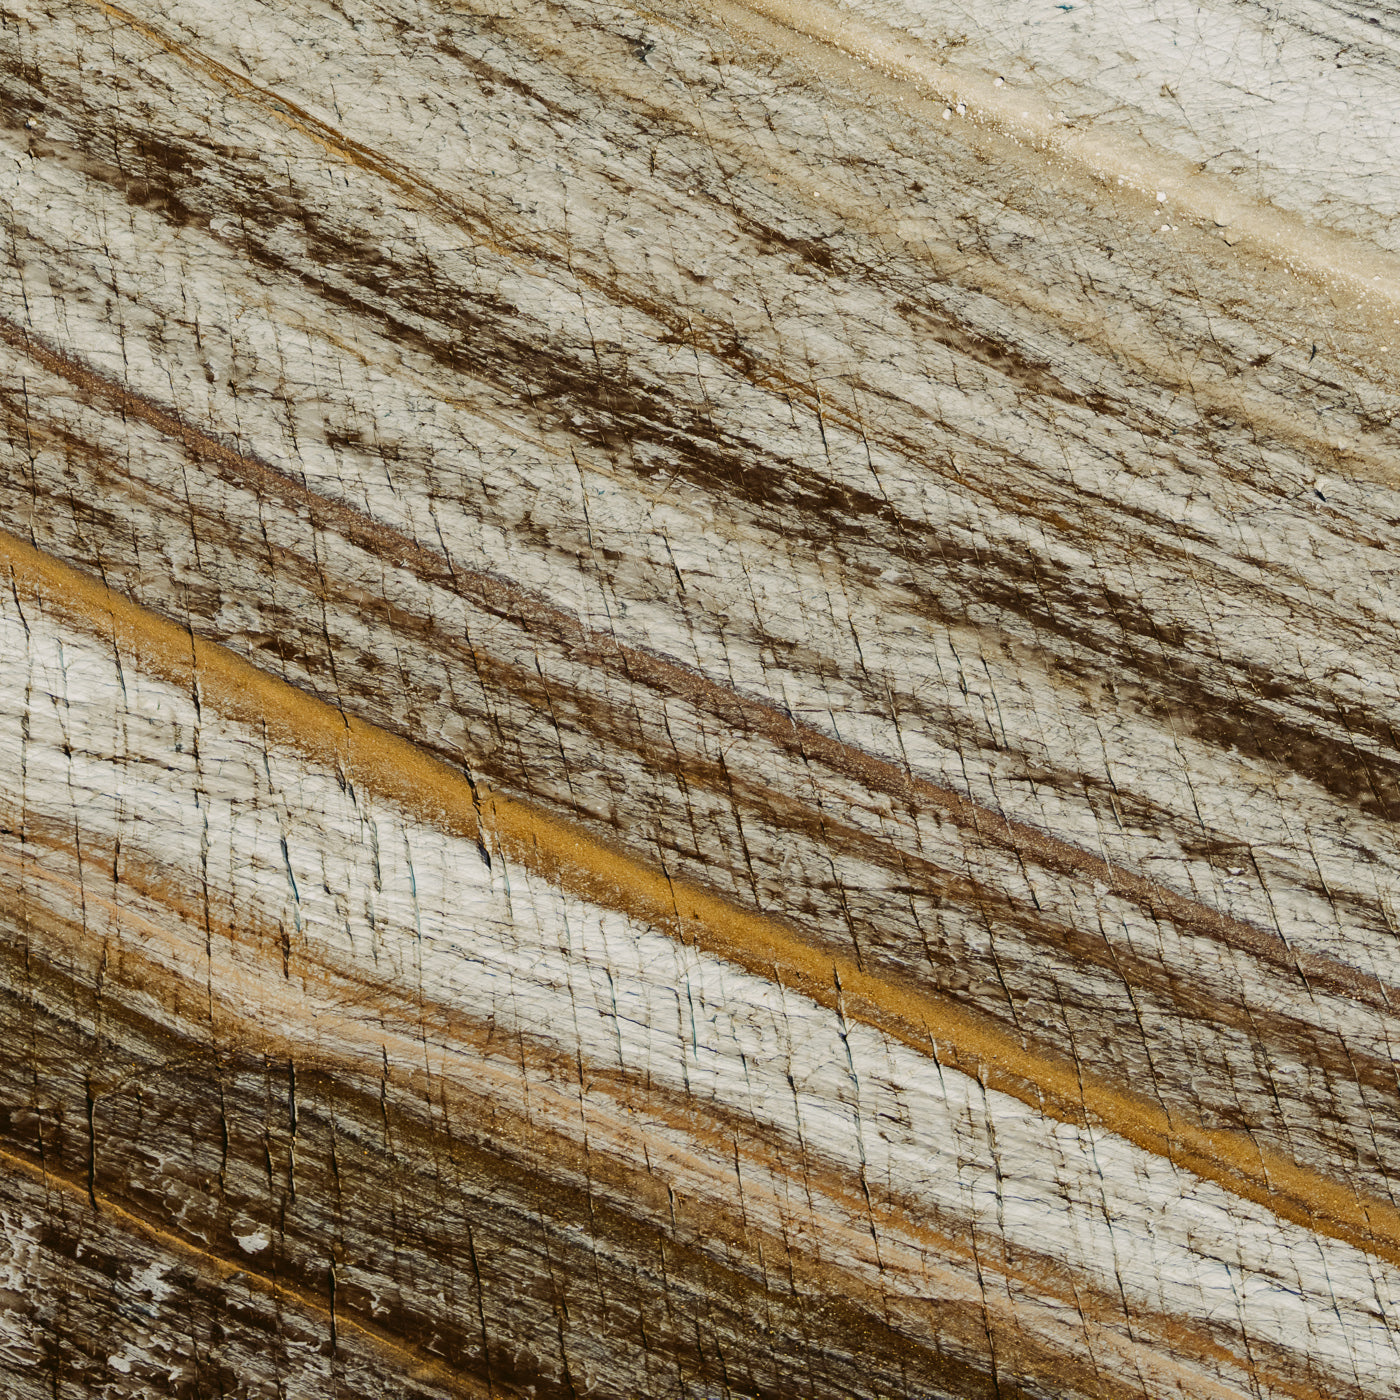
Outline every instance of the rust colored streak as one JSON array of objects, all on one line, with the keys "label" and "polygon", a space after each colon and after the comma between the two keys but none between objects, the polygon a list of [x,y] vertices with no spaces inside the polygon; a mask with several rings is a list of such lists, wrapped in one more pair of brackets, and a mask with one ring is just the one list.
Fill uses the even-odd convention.
[{"label": "rust colored streak", "polygon": [[461,569],[407,536],[348,505],[325,498],[255,457],[239,452],[0,317],[0,338],[121,416],[135,418],[180,443],[191,456],[216,468],[225,478],[298,511],[368,552],[395,559],[421,580],[456,593],[530,631],[562,638],[580,661],[617,672],[713,714],[717,719],[904,803],[935,812],[986,845],[1070,877],[1098,883],[1155,918],[1232,947],[1301,978],[1305,983],[1390,1012],[1393,989],[1378,977],[1321,953],[1293,950],[1279,934],[1234,917],[1029,824],[1008,819],[961,794],[823,732],[767,702],[744,695],[686,666],[584,627],[576,617],[554,607],[515,584],[487,572]]},{"label": "rust colored streak", "polygon": [[[515,1040],[504,1063],[492,1063],[493,1027],[442,1005],[372,987],[323,960],[307,958],[300,971],[339,1001],[373,1000],[379,1013],[367,1038],[365,1022],[321,1010],[317,1019],[325,1035],[313,1062],[318,1070],[353,1081],[357,1070],[392,1047],[395,1065],[413,1062],[412,1048],[394,1027],[432,1025],[441,1043],[470,1048],[477,1057],[467,1078],[434,1092],[451,1093],[466,1117],[490,1119],[500,1136],[536,1159],[610,1185],[631,1200],[659,1207],[657,1179],[634,1164],[676,1161],[678,1136],[699,1150],[684,1154],[687,1194],[708,1183],[691,1201],[691,1228],[734,1249],[752,1250],[756,1241],[794,1258],[790,1242],[730,1213],[723,1201],[727,1178],[718,1166],[732,1151],[760,1170],[747,1176],[743,1190],[751,1203],[761,1196],[779,1219],[788,1196],[764,1182],[769,1175],[794,1182],[794,1156],[742,1115],[711,1107],[712,1118],[698,1118],[688,1097],[569,1054],[527,1035]],[[1209,1329],[1180,1317],[1143,1310],[1133,1313],[1131,1334],[1124,1336],[1120,1300],[1053,1257],[1025,1251],[979,1261],[974,1238],[894,1194],[863,1184],[809,1152],[802,1157],[800,1196],[815,1190],[844,1212],[848,1246],[857,1257],[868,1243],[859,1221],[876,1222],[892,1241],[912,1240],[949,1264],[940,1281],[956,1294],[959,1267],[995,1271],[1013,1287],[986,1300],[987,1311],[1007,1338],[1025,1328],[1029,1294],[1053,1297],[1061,1308],[1077,1312],[1094,1342],[1138,1366],[1159,1367],[1199,1388],[1202,1378],[1179,1363],[1185,1358],[1243,1373],[1296,1400],[1322,1400],[1323,1391],[1288,1378],[1286,1364],[1270,1365],[1269,1348],[1255,1340],[1251,1356],[1222,1345]],[[224,1039],[280,1057],[297,1055],[296,1046],[246,1016],[255,992],[225,985],[210,1004]],[[158,876],[132,867],[123,883],[166,908],[184,925],[202,917]],[[161,987],[174,1000],[179,988],[167,965],[130,951],[123,958],[122,977],[149,992]],[[832,1259],[803,1256],[803,1275],[831,1297],[866,1287]],[[275,959],[278,940],[273,930],[242,921],[219,930],[257,958]],[[557,1118],[576,1109],[572,1083],[586,1080],[590,1097],[587,1149]],[[523,1116],[507,1105],[516,1101],[516,1075],[526,1064],[540,1086],[551,1085],[557,1097],[550,1108],[536,1088],[532,1108]],[[88,892],[85,898],[140,931],[152,945],[170,942],[168,931]],[[1032,1345],[1020,1355],[1061,1380],[1076,1363],[1051,1349],[1043,1355]],[[26,875],[57,887],[73,905],[80,885],[40,863]],[[1140,1394],[1120,1389],[1100,1376],[1096,1395]],[[1223,1398],[1240,1393],[1227,1385],[1209,1392]],[[77,944],[81,933],[71,926],[64,935]],[[19,864],[0,855],[0,863],[18,871]],[[38,954],[53,973],[52,959]]]},{"label": "rust colored streak", "polygon": [[703,889],[677,882],[519,800],[476,788],[470,777],[439,761],[408,741],[337,710],[105,587],[101,583],[0,530],[0,550],[16,599],[34,598],[78,626],[106,637],[141,666],[171,683],[189,688],[225,717],[261,728],[269,741],[284,743],[426,822],[470,838],[483,831],[513,858],[573,894],[624,913],[882,1031],[1064,1122],[1090,1121],[1294,1223],[1400,1265],[1400,1211],[1261,1147],[1246,1135],[1205,1128],[1130,1090],[1087,1077],[1071,1062],[1024,1046],[996,1025],[935,994],[865,973],[851,958],[812,945],[776,921],[736,907]]}]

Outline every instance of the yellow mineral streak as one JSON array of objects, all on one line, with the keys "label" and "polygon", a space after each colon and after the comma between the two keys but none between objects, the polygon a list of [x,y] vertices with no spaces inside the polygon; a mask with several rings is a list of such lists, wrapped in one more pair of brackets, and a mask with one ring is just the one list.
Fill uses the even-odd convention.
[{"label": "yellow mineral streak", "polygon": [[77,627],[108,639],[127,663],[190,691],[202,706],[260,731],[268,744],[283,745],[424,822],[465,837],[488,840],[511,858],[576,896],[623,913],[874,1027],[1062,1121],[1091,1122],[1286,1219],[1400,1265],[1400,1212],[1387,1203],[1364,1199],[1329,1178],[1262,1148],[1246,1134],[1214,1130],[1172,1115],[1154,1100],[1086,1075],[1074,1064],[1039,1051],[949,1000],[869,973],[848,957],[817,948],[779,922],[742,909],[701,889],[675,881],[571,826],[543,815],[524,802],[485,789],[408,741],[337,710],[105,587],[101,583],[0,530],[0,561],[19,606],[40,605]]}]

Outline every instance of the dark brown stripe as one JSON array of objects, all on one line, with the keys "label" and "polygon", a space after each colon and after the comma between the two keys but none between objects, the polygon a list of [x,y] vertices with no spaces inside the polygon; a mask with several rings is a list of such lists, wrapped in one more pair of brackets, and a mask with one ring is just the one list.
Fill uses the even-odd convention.
[{"label": "dark brown stripe", "polygon": [[398,560],[424,582],[460,594],[485,610],[563,642],[580,662],[611,670],[703,709],[728,725],[755,733],[791,754],[810,760],[911,806],[938,813],[986,845],[1086,882],[1097,882],[1155,917],[1245,952],[1312,985],[1389,1011],[1400,993],[1375,976],[1319,953],[1294,951],[1277,933],[1232,917],[1026,823],[1014,821],[884,759],[825,734],[772,705],[740,694],[681,664],[583,627],[576,617],[555,608],[515,584],[493,574],[453,567],[439,554],[349,506],[320,496],[262,461],[236,451],[167,410],[109,380],[13,324],[0,319],[0,338],[115,413],[135,418],[180,443],[192,458],[215,466],[224,477],[310,517],[316,527],[331,530],[369,553]]}]

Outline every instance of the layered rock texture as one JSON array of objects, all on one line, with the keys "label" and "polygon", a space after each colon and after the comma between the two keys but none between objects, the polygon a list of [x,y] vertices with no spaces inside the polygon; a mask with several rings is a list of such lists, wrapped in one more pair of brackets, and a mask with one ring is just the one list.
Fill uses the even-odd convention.
[{"label": "layered rock texture", "polygon": [[956,1398],[1400,1396],[1400,372],[1400,8],[1329,3],[661,0],[646,7],[542,0],[168,0],[4,0],[0,15],[0,960],[0,1391],[30,1397]]}]

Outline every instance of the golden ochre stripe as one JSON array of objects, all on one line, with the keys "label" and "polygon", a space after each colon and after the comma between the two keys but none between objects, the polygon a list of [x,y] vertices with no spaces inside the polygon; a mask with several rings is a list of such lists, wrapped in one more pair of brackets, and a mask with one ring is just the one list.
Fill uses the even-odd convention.
[{"label": "golden ochre stripe", "polygon": [[1289,946],[1280,932],[1260,928],[1035,827],[982,806],[966,796],[864,750],[856,748],[782,710],[642,648],[626,645],[609,634],[586,631],[576,617],[497,577],[456,566],[408,536],[340,500],[319,494],[255,457],[237,451],[0,316],[0,339],[124,419],[136,418],[181,445],[191,457],[218,470],[226,480],[308,517],[315,528],[333,531],[355,546],[410,567],[419,581],[444,588],[530,631],[541,626],[597,665],[708,710],[720,723],[742,728],[792,753],[900,800],[936,812],[982,843],[1077,880],[1100,884],[1153,917],[1240,950],[1318,988],[1364,1003],[1385,1016],[1400,993],[1373,974],[1324,953]]},{"label": "golden ochre stripe", "polygon": [[1294,1223],[1400,1265],[1400,1211],[1263,1147],[1247,1134],[1211,1129],[1167,1112],[1159,1102],[1084,1074],[1069,1060],[1031,1048],[989,1020],[941,996],[863,971],[850,956],[815,947],[786,926],[667,876],[517,799],[490,790],[402,738],[338,710],[104,586],[100,582],[0,529],[0,560],[17,600],[36,602],[79,628],[111,640],[126,661],[192,693],[222,717],[259,729],[269,743],[284,745],[425,823],[464,837],[489,839],[514,860],[570,893],[629,916],[877,1029],[1062,1121],[1094,1124]]}]

